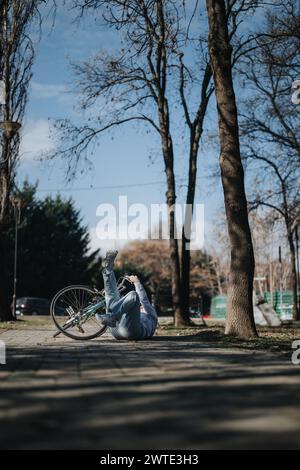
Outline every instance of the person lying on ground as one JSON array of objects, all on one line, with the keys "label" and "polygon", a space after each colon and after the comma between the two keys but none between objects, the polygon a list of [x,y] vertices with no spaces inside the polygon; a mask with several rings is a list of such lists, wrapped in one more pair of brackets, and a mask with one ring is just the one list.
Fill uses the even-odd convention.
[{"label": "person lying on ground", "polygon": [[108,326],[112,335],[117,339],[137,340],[148,339],[154,335],[158,322],[157,312],[150,302],[143,286],[137,276],[133,275],[128,277],[134,289],[122,297],[118,289],[114,271],[114,261],[119,251],[108,251],[104,260],[102,273],[104,281],[104,285],[106,305],[106,314],[96,314],[96,318],[104,325]]}]

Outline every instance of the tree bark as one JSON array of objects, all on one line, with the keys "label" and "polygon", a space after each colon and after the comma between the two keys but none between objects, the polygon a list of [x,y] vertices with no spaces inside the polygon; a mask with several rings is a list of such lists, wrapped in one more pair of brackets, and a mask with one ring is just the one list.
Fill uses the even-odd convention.
[{"label": "tree bark", "polygon": [[[6,288],[5,281],[3,277],[3,272],[1,268],[1,260],[4,259],[4,239],[3,235],[8,227],[9,198],[11,187],[11,179],[9,163],[11,151],[11,137],[8,136],[4,130],[2,132],[2,146],[0,158],[1,158],[0,167],[0,321],[9,321],[14,320],[10,306],[10,300]],[[5,61],[5,71],[4,75],[5,87],[5,103],[3,111],[3,115],[4,121],[9,121],[11,117],[10,100],[10,70],[8,58],[6,54]]]},{"label": "tree bark", "polygon": [[10,321],[14,320],[10,306],[10,301],[9,296],[7,290],[7,286],[5,278],[2,264],[2,260],[4,260],[5,256],[5,247],[4,238],[3,234],[7,228],[7,218],[6,216],[1,224],[0,222],[0,321]]},{"label": "tree bark", "polygon": [[169,162],[166,166],[167,184],[167,201],[169,212],[169,241],[170,255],[171,273],[172,297],[174,313],[174,322],[176,326],[185,325],[189,322],[182,311],[180,289],[180,267],[179,256],[178,241],[176,233],[175,203],[176,201],[174,172]]},{"label": "tree bark", "polygon": [[[191,234],[192,218],[194,205],[197,169],[197,159],[199,144],[199,140],[195,139],[195,132],[191,131],[190,147],[189,166],[188,187],[186,201],[187,213],[186,211],[182,233],[181,256],[181,304],[183,315],[187,323],[192,323],[190,319],[189,312],[190,282],[190,261],[191,259],[189,246]],[[189,210],[189,205],[193,209]]]},{"label": "tree bark", "polygon": [[6,288],[3,269],[1,267],[1,263],[4,258],[5,252],[4,239],[3,235],[8,227],[8,213],[9,201],[10,183],[8,158],[9,156],[9,139],[3,133],[2,142],[2,146],[0,170],[0,321],[10,321],[14,320],[10,306],[10,300]]},{"label": "tree bark", "polygon": [[162,123],[161,127],[163,131],[161,135],[162,139],[162,146],[165,165],[165,169],[167,180],[167,191],[166,196],[169,213],[168,215],[169,229],[169,244],[170,254],[171,274],[172,296],[174,315],[174,322],[176,326],[180,326],[187,325],[188,323],[181,306],[180,277],[180,266],[178,241],[176,231],[176,223],[175,210],[176,194],[174,168],[173,146],[171,137],[166,128],[165,123]]},{"label": "tree bark", "polygon": [[297,289],[297,280],[296,259],[296,253],[295,246],[293,238],[293,234],[289,229],[288,235],[288,239],[290,252],[291,268],[291,285],[292,295],[293,305],[292,309],[293,319],[294,321],[300,320],[299,310],[298,306]]},{"label": "tree bark", "polygon": [[292,310],[293,320],[299,320],[299,314],[297,292],[297,288],[298,284],[297,280],[296,257],[296,251],[293,236],[292,222],[290,218],[290,213],[288,201],[288,187],[287,187],[284,179],[280,177],[281,185],[282,189],[283,201],[284,216],[287,234],[288,243],[290,252],[291,270],[291,286],[293,303]]},{"label": "tree bark", "polygon": [[7,136],[3,132],[2,137],[2,149],[0,159],[1,157],[0,168],[0,227],[4,227],[7,214],[9,199],[9,189],[10,184],[9,177],[9,140]]},{"label": "tree bark", "polygon": [[[1,0],[0,5],[0,49],[1,77],[5,86],[2,114],[2,121],[22,123],[26,106],[34,56],[34,44],[30,37],[30,22],[35,18],[40,18],[38,7],[41,2],[36,0],[21,2],[14,0]],[[20,142],[17,133],[12,129],[7,128],[2,130],[1,141],[0,171],[0,263],[5,253],[3,245],[4,234],[9,223],[9,197],[13,186]],[[0,318],[11,319],[10,301],[8,297],[7,288],[3,283],[3,275],[0,264]]]},{"label": "tree bark", "polygon": [[227,20],[224,0],[206,0],[209,26],[209,50],[216,94],[219,122],[220,150],[220,165],[231,251],[230,277],[228,291],[226,326],[225,330],[226,334],[232,334],[244,338],[253,337],[257,335],[254,321],[252,296],[254,271],[254,257],[252,241],[248,218],[246,198],[244,184],[244,173],[240,154],[239,133],[237,111],[232,76],[231,47],[229,41]]}]

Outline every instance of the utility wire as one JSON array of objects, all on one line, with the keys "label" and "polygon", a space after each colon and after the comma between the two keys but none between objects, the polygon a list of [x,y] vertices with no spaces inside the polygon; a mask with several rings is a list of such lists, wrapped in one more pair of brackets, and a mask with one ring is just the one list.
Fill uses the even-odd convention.
[{"label": "utility wire", "polygon": [[[66,192],[87,191],[104,190],[115,189],[130,188],[137,187],[141,187],[157,185],[164,185],[165,181],[154,181],[152,182],[137,183],[127,184],[116,185],[96,186],[83,187],[75,188],[68,188],[50,189],[52,188],[46,189],[45,188],[39,189],[37,187],[37,192],[58,192],[62,191]],[[201,178],[202,177],[198,177],[197,180]]]},{"label": "utility wire", "polygon": [[133,187],[141,187],[155,185],[164,184],[164,182],[162,181],[160,181],[155,182],[138,183],[132,184],[115,185],[103,186],[93,186],[85,187],[73,188],[45,189],[37,189],[37,192],[42,192],[69,191],[87,191],[100,190],[117,189]]}]

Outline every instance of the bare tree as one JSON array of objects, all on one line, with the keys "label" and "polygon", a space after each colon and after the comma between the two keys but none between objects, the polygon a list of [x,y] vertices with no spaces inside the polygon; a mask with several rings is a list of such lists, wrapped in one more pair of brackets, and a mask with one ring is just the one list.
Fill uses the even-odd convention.
[{"label": "bare tree", "polygon": [[[191,32],[191,25],[194,18],[200,16],[198,0],[193,1],[193,8],[187,12],[185,8],[185,2],[173,0],[164,1],[160,0],[138,1],[116,0],[112,1],[98,0],[74,0],[73,4],[79,11],[80,16],[90,9],[101,17],[102,13],[107,25],[119,31],[125,46],[114,54],[100,53],[83,63],[74,65],[74,69],[81,101],[81,107],[85,112],[89,111],[86,125],[75,125],[68,120],[57,120],[55,127],[55,136],[59,142],[59,149],[53,156],[58,156],[67,161],[69,174],[73,177],[73,170],[79,163],[100,134],[129,122],[143,122],[150,126],[160,139],[167,181],[167,200],[170,210],[169,222],[170,232],[170,255],[172,260],[173,292],[176,324],[189,324],[190,260],[190,252],[189,247],[196,186],[199,145],[203,132],[205,115],[213,89],[211,81],[211,70],[207,48],[207,26],[194,37]],[[174,170],[175,151],[174,122],[178,117],[178,112],[174,112],[173,104],[177,105],[178,101],[181,105],[183,118],[180,123],[182,134],[188,135],[188,169],[186,205],[192,207],[192,211],[186,211],[181,237],[182,242],[180,247],[174,237],[175,219],[172,209],[176,199],[176,181]],[[239,15],[244,12],[245,0],[236,9],[232,9],[232,1],[228,3],[227,20],[231,19],[230,39],[234,42],[236,62],[250,44],[249,39],[243,40],[236,37]],[[191,54],[198,58],[196,62],[191,59]],[[105,109],[105,115],[101,113],[101,109]]]},{"label": "bare tree", "polygon": [[[256,286],[260,292],[267,290],[272,292],[279,290],[290,288],[291,271],[291,267],[288,260],[289,254],[289,249],[287,245],[286,233],[284,223],[279,213],[273,209],[262,206],[254,210],[250,210],[249,217],[250,225],[252,232],[253,241],[255,256],[255,274],[258,279]],[[279,257],[279,248],[281,257]]]},{"label": "bare tree", "polygon": [[[32,38],[28,33],[33,19],[39,19],[38,6],[44,1],[40,0],[32,0],[24,2],[20,2],[16,0],[2,0],[0,7],[0,79],[3,85],[3,100],[1,108],[1,120],[7,123],[17,123],[22,124],[27,100],[29,83],[31,78],[31,72],[34,59],[34,46]],[[1,153],[0,180],[0,224],[4,221],[8,205],[8,197],[13,183],[18,156],[19,141],[19,137],[13,125],[2,126]]]},{"label": "bare tree", "polygon": [[183,62],[183,55],[180,55],[180,86],[179,84],[181,102],[183,107],[186,123],[188,126],[190,134],[189,147],[189,165],[186,200],[186,207],[193,207],[190,212],[186,211],[184,223],[182,230],[181,247],[181,300],[183,313],[189,313],[189,302],[191,259],[189,247],[190,242],[192,218],[195,199],[195,195],[197,175],[197,163],[200,141],[203,131],[203,126],[208,104],[213,88],[210,84],[212,74],[209,61],[206,65],[201,84],[200,101],[195,117],[192,120],[185,95],[185,66]]},{"label": "bare tree", "polygon": [[238,117],[232,77],[232,64],[231,49],[228,30],[228,23],[224,0],[206,0],[208,14],[209,30],[209,49],[214,80],[219,119],[220,149],[220,163],[227,221],[231,248],[231,258],[230,279],[228,293],[226,328],[226,333],[246,337],[257,336],[254,320],[252,299],[254,268],[254,256],[251,235],[248,218],[244,181],[244,174],[240,152]]},{"label": "bare tree", "polygon": [[256,209],[261,206],[273,209],[284,222],[286,230],[286,235],[290,253],[291,281],[291,286],[293,297],[293,319],[298,320],[297,281],[295,237],[295,231],[300,219],[300,209],[299,170],[297,173],[294,169],[285,166],[286,162],[282,166],[282,160],[285,160],[285,156],[275,154],[261,155],[252,149],[248,154],[248,157],[255,166],[255,172],[259,168],[259,172],[264,178],[256,177],[256,183],[249,200],[250,209]]},{"label": "bare tree", "polygon": [[[181,3],[181,14],[178,10],[178,2],[171,0],[133,0],[94,1],[76,0],[73,3],[83,15],[85,10],[91,8],[98,13],[104,7],[103,17],[107,25],[123,32],[125,47],[114,55],[101,53],[84,63],[74,65],[78,88],[82,99],[81,105],[83,109],[97,111],[97,119],[95,125],[76,126],[68,120],[63,120],[56,123],[55,129],[62,145],[54,156],[62,156],[70,162],[78,163],[90,145],[103,132],[132,121],[144,122],[151,127],[160,139],[167,184],[166,196],[169,212],[170,255],[172,267],[172,289],[176,324],[189,324],[190,253],[189,246],[192,218],[186,213],[184,227],[182,231],[181,262],[176,230],[175,214],[173,209],[176,201],[176,180],[174,170],[174,136],[172,130],[172,102],[181,102],[184,119],[189,135],[189,155],[188,188],[185,202],[193,207],[194,203],[197,172],[197,159],[204,120],[209,100],[212,93],[210,65],[199,38],[191,40],[188,36],[186,25],[180,16],[184,15]],[[202,74],[199,80],[199,71],[193,72],[193,66],[185,56],[186,47],[193,44],[193,51],[198,53]],[[98,111],[99,103],[106,108],[106,117]],[[192,96],[188,97],[193,87]]]},{"label": "bare tree", "polygon": [[290,1],[284,4],[280,15],[268,14],[266,35],[258,40],[259,47],[254,57],[251,53],[245,57],[241,73],[251,88],[251,98],[247,99],[241,113],[241,124],[243,149],[248,165],[249,180],[251,208],[264,207],[271,208],[284,223],[290,253],[291,279],[291,286],[293,294],[293,319],[299,319],[297,292],[296,248],[294,239],[296,227],[300,219],[300,191],[299,187],[300,169],[300,140],[299,136],[300,116],[298,107],[291,101],[291,84],[299,75],[300,43],[299,36],[300,12],[296,7],[296,2]]},{"label": "bare tree", "polygon": [[[19,156],[19,140],[18,127],[22,124],[26,107],[29,83],[31,78],[34,58],[34,43],[28,29],[32,26],[34,20],[40,21],[39,6],[44,0],[30,0],[22,2],[15,0],[2,0],[0,4],[0,80],[3,86],[2,106],[0,106],[2,126],[0,157],[0,233],[5,230],[5,225],[8,221],[9,197],[13,188],[17,164]],[[6,293],[0,291],[0,303],[1,317],[6,318],[10,316],[10,310]],[[3,284],[0,277],[0,290]],[[0,248],[4,249],[2,242]]]}]

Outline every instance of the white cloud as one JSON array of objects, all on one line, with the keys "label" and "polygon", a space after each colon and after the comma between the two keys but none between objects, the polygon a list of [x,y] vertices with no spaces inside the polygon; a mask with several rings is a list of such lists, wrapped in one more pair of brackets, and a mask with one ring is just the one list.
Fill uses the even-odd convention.
[{"label": "white cloud", "polygon": [[55,99],[60,101],[64,101],[68,99],[68,95],[66,86],[62,84],[44,84],[33,81],[31,83],[31,88],[33,96],[38,99]]},{"label": "white cloud", "polygon": [[21,158],[24,160],[31,161],[36,159],[40,157],[43,152],[52,151],[55,147],[54,142],[50,138],[49,122],[45,119],[40,119],[36,121],[30,121],[23,131],[21,137],[21,144],[20,148]]}]

